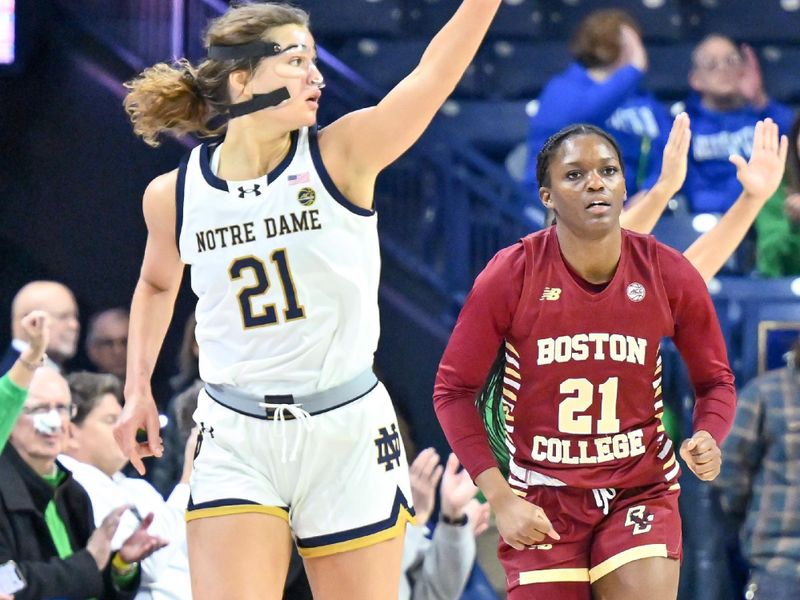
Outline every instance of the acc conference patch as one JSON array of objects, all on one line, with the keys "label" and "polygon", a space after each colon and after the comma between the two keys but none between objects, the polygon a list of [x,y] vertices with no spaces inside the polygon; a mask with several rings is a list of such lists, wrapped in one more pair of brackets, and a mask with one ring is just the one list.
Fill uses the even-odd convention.
[{"label": "acc conference patch", "polygon": [[309,187],[305,187],[300,189],[297,196],[297,199],[302,206],[308,207],[313,205],[316,199],[316,195],[314,189]]}]

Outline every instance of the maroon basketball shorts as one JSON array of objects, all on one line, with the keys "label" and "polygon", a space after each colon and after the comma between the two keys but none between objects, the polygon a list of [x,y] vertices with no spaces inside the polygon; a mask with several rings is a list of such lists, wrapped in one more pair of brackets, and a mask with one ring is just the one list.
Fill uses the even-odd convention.
[{"label": "maroon basketball shorts", "polygon": [[623,489],[586,489],[537,485],[529,488],[525,499],[542,508],[561,538],[559,542],[546,537],[540,544],[521,551],[513,549],[500,538],[499,557],[505,569],[510,600],[534,599],[591,600],[591,584],[616,569],[632,561],[653,557],[681,558],[681,524],[678,506],[679,487],[666,483],[643,487]]}]

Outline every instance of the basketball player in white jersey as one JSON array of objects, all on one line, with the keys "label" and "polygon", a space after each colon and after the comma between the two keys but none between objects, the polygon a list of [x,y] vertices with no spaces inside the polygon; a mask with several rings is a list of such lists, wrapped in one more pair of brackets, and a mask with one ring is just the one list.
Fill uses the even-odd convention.
[{"label": "basketball player in white jersey", "polygon": [[[323,79],[315,64],[315,46],[304,11],[281,4],[250,4],[231,9],[211,24],[207,34],[208,58],[196,67],[185,62],[152,66],[131,82],[125,104],[137,133],[154,146],[161,132],[210,134],[209,118],[228,116],[224,142],[199,145],[176,169],[153,180],[144,194],[144,213],[149,233],[140,277],[132,302],[125,408],[115,434],[134,466],[143,473],[142,456],[161,455],[158,416],[148,383],[171,316],[184,264],[190,264],[192,285],[199,298],[196,311],[201,377],[207,384],[194,415],[203,433],[195,461],[188,519],[188,539],[194,599],[280,599],[293,537],[304,559],[315,598],[380,600],[398,597],[403,531],[412,514],[406,463],[389,397],[370,369],[378,337],[377,291],[380,265],[373,196],[376,175],[415,143],[469,65],[502,0],[466,0],[431,42],[416,68],[376,106],[350,113],[318,132],[316,117]],[[147,442],[136,443],[136,430],[146,429]]]}]

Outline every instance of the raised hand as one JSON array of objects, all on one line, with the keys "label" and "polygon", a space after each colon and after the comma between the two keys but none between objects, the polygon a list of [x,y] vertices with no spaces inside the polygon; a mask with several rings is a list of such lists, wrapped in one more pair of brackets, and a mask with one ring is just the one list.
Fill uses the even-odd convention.
[{"label": "raised hand", "polygon": [[468,523],[471,528],[473,534],[476,538],[489,528],[489,519],[491,512],[489,503],[482,503],[473,497],[464,507],[464,513],[468,519]]},{"label": "raised hand", "polygon": [[[144,475],[145,469],[142,458],[150,456],[162,457],[163,451],[163,442],[160,435],[160,425],[158,412],[150,390],[146,392],[135,394],[125,393],[125,403],[121,414],[114,428],[114,437],[123,452],[140,475]],[[139,429],[146,431],[147,441],[143,442],[136,442],[136,436]]]},{"label": "raised hand", "polygon": [[741,96],[756,107],[760,107],[765,106],[768,100],[763,83],[763,78],[760,65],[756,54],[752,47],[744,43],[740,50],[743,61],[743,67],[742,74],[739,81],[739,89]]},{"label": "raised hand", "polygon": [[698,478],[704,481],[711,481],[717,477],[721,468],[721,452],[716,442],[708,432],[702,430],[697,432],[690,438],[681,443],[680,454],[688,467]]},{"label": "raised hand", "polygon": [[133,563],[141,561],[168,544],[168,541],[160,537],[151,535],[147,530],[152,523],[154,517],[153,513],[149,513],[142,521],[135,531],[125,540],[119,551],[120,558],[127,563]]},{"label": "raised hand", "polygon": [[98,570],[102,571],[107,565],[111,555],[111,541],[119,525],[122,514],[129,509],[129,505],[123,505],[113,510],[105,517],[100,526],[96,528],[89,538],[86,548],[97,564]]},{"label": "raised hand", "polygon": [[643,72],[648,70],[648,58],[645,47],[639,34],[630,25],[624,24],[620,26],[620,37],[621,51],[619,61],[620,65],[630,64]]},{"label": "raised hand", "polygon": [[427,523],[434,508],[436,488],[443,471],[438,454],[434,448],[425,448],[415,459],[409,467],[409,474],[413,501],[417,523],[422,526]]},{"label": "raised hand", "polygon": [[688,160],[688,155],[691,139],[690,120],[687,113],[681,112],[674,119],[667,142],[664,149],[662,161],[662,166],[658,181],[658,185],[663,185],[666,192],[670,197],[677,193],[683,185],[686,177]]},{"label": "raised hand", "polygon": [[459,519],[464,515],[465,507],[475,496],[479,489],[475,486],[466,470],[459,471],[460,464],[455,454],[451,453],[448,458],[442,479],[440,494],[442,514],[452,519]]},{"label": "raised hand", "polygon": [[36,310],[29,313],[23,317],[20,323],[23,330],[25,339],[29,342],[29,347],[23,353],[23,358],[28,361],[35,363],[41,360],[44,355],[49,342],[50,326],[50,316],[44,311],[40,310]]},{"label": "raised hand", "polygon": [[745,194],[757,201],[764,202],[776,191],[781,182],[783,177],[788,149],[788,138],[784,135],[780,137],[777,125],[772,119],[768,118],[763,121],[758,121],[755,127],[752,153],[749,161],[738,155],[730,155],[729,160],[737,167],[737,178],[742,185]]}]

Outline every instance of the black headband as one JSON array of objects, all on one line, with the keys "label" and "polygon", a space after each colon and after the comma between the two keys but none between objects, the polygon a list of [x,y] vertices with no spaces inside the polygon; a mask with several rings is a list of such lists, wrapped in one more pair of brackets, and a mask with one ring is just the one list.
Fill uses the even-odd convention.
[{"label": "black headband", "polygon": [[237,45],[211,45],[208,49],[208,58],[216,60],[231,60],[248,58],[274,56],[280,54],[283,50],[279,44],[272,42],[255,41],[250,43]]}]

